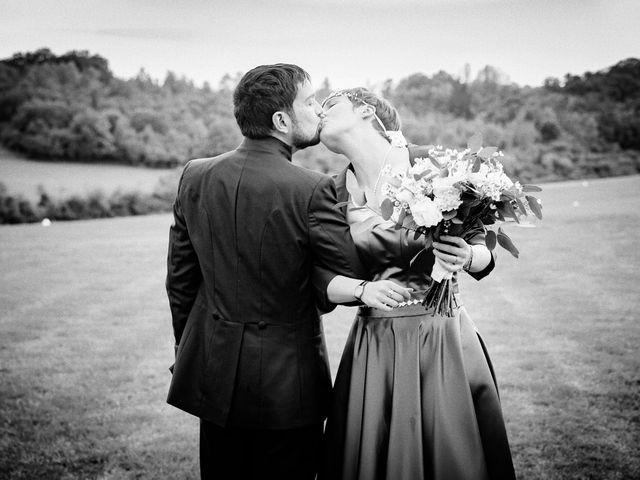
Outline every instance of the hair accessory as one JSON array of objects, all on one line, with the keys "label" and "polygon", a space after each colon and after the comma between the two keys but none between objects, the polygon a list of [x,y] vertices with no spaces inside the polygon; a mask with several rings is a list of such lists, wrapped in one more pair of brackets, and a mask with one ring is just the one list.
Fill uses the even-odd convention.
[{"label": "hair accessory", "polygon": [[330,93],[323,101],[321,105],[323,108],[328,101],[336,97],[343,96],[350,100],[351,102],[371,107],[373,110],[373,115],[379,126],[383,135],[390,143],[393,147],[405,147],[408,143],[400,130],[395,131],[393,130],[387,130],[384,124],[376,113],[376,107],[362,99],[359,92],[354,92],[343,90],[338,90]]},{"label": "hair accessory", "polygon": [[378,124],[381,129],[382,133],[386,136],[387,130],[383,123],[377,115],[375,106],[363,100],[358,92],[352,92],[343,90],[339,90],[341,91],[332,92],[328,97],[324,99],[321,105],[324,109],[325,104],[330,100],[336,97],[342,96],[345,97],[353,103],[357,103],[361,105],[371,107],[373,111],[373,115]]}]

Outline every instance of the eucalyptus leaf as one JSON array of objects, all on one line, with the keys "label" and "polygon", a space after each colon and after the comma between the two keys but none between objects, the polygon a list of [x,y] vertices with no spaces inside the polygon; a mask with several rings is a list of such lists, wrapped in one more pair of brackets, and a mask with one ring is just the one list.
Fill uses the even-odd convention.
[{"label": "eucalyptus leaf", "polygon": [[542,218],[542,208],[536,197],[531,196],[527,195],[526,198],[531,209],[537,218],[541,220]]},{"label": "eucalyptus leaf", "polygon": [[479,156],[475,158],[472,169],[472,172],[475,173],[479,172],[482,164],[482,160]]},{"label": "eucalyptus leaf", "polygon": [[344,202],[339,202],[334,205],[333,208],[335,209],[339,209],[350,204],[352,202],[348,201],[342,201]]},{"label": "eucalyptus leaf", "polygon": [[485,241],[487,248],[492,251],[495,248],[497,239],[496,233],[492,230],[488,230],[486,234]]},{"label": "eucalyptus leaf", "polygon": [[490,147],[485,147],[481,149],[478,153],[478,156],[487,159],[497,152],[497,147],[489,146]]},{"label": "eucalyptus leaf", "polygon": [[527,216],[527,211],[525,206],[521,199],[518,197],[516,197],[515,200],[517,204],[519,210],[521,211],[522,215]]},{"label": "eucalyptus leaf", "polygon": [[389,199],[385,198],[381,204],[380,206],[381,212],[381,214],[384,220],[389,220],[393,214],[394,208],[393,202]]},{"label": "eucalyptus leaf", "polygon": [[513,200],[517,197],[514,194],[507,190],[504,190],[501,195],[501,200]]},{"label": "eucalyptus leaf", "polygon": [[519,251],[515,246],[512,241],[504,231],[500,227],[497,236],[497,241],[502,247],[510,252],[515,258],[519,258]]},{"label": "eucalyptus leaf", "polygon": [[413,219],[409,214],[407,214],[407,218],[404,223],[405,228],[409,230],[416,230],[420,228],[420,226]]},{"label": "eucalyptus leaf", "polygon": [[522,185],[522,191],[527,193],[534,192],[540,192],[543,190],[539,187],[534,185],[529,184],[526,184]]},{"label": "eucalyptus leaf", "polygon": [[520,223],[519,219],[513,208],[510,201],[506,201],[503,203],[503,207],[502,212],[505,217],[507,216],[511,216],[517,223]]},{"label": "eucalyptus leaf", "polygon": [[427,169],[422,172],[418,174],[413,174],[414,180],[418,181],[424,177],[432,173],[432,170],[428,169]]},{"label": "eucalyptus leaf", "polygon": [[432,164],[439,170],[443,168],[443,166],[436,158],[431,155],[428,156],[428,157]]},{"label": "eucalyptus leaf", "polygon": [[451,211],[445,212],[444,211],[442,215],[444,220],[450,220],[454,218],[457,214],[457,210],[453,210]]},{"label": "eucalyptus leaf", "polygon": [[482,135],[480,133],[476,133],[468,140],[467,145],[470,151],[474,153],[479,151],[482,147],[483,139]]},{"label": "eucalyptus leaf", "polygon": [[402,228],[403,224],[404,221],[407,215],[405,209],[402,209],[399,214],[398,219],[396,223],[396,229],[398,229]]}]

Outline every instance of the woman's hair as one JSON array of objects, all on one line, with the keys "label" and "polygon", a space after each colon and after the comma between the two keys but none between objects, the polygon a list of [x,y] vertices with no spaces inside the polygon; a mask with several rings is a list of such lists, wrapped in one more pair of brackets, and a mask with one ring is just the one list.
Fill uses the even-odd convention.
[{"label": "woman's hair", "polygon": [[238,125],[242,133],[246,137],[254,139],[267,138],[273,130],[272,116],[277,111],[291,112],[300,85],[310,79],[309,74],[300,67],[290,64],[274,64],[255,67],[244,75],[236,87],[233,95],[234,113]]},{"label": "woman's hair", "polygon": [[386,130],[395,131],[401,130],[401,120],[397,109],[387,100],[363,87],[356,87],[342,90],[338,93],[345,95],[356,106],[366,104],[375,107],[375,114],[382,123]]}]

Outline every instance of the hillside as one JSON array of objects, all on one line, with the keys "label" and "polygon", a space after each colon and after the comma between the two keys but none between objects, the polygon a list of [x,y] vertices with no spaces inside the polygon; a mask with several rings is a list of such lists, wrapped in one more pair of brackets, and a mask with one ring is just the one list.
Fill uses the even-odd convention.
[{"label": "hillside", "polygon": [[[18,54],[0,61],[0,142],[8,148],[41,160],[52,159],[79,160],[92,163],[113,162],[154,167],[178,166],[191,158],[214,155],[238,146],[240,136],[233,117],[231,95],[238,77],[227,76],[216,86],[196,87],[192,81],[169,72],[160,83],[142,72],[133,79],[120,79],[111,73],[107,59],[81,51],[73,51],[59,56],[46,49]],[[549,78],[543,86],[534,88],[508,83],[495,67],[487,66],[474,78],[458,78],[442,71],[431,76],[415,73],[397,82],[386,81],[380,92],[397,106],[403,119],[405,137],[415,143],[435,143],[460,148],[473,133],[482,132],[487,144],[496,145],[505,151],[508,171],[523,181],[543,181],[629,174],[640,171],[640,59],[630,58],[596,72],[566,75],[564,79]],[[325,171],[333,171],[340,159],[318,148],[300,153],[303,165]],[[331,82],[325,78],[316,95],[321,100],[331,91]]]}]

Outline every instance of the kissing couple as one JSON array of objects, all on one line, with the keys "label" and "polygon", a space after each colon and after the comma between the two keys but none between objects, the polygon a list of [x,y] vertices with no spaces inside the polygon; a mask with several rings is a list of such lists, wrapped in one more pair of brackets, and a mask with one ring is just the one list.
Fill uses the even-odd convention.
[{"label": "kissing couple", "polygon": [[[244,75],[233,93],[234,114],[244,139],[237,149],[212,158],[188,161],[179,182],[169,239],[167,287],[176,345],[168,403],[200,418],[200,467],[202,479],[360,479],[364,480],[463,479],[515,479],[493,368],[483,342],[462,303],[456,279],[460,271],[480,280],[496,266],[481,227],[469,237],[442,236],[439,242],[395,226],[393,221],[383,219],[378,208],[383,199],[383,170],[405,171],[427,148],[408,144],[401,139],[399,114],[390,102],[363,88],[341,90],[318,103],[309,75],[295,64],[260,65]],[[359,305],[333,387],[320,315],[332,310],[338,304]],[[453,273],[453,289],[458,299],[453,318],[428,312],[419,301],[431,284],[430,272],[435,263]],[[320,142],[351,162],[335,178],[294,165],[291,153]]]}]

